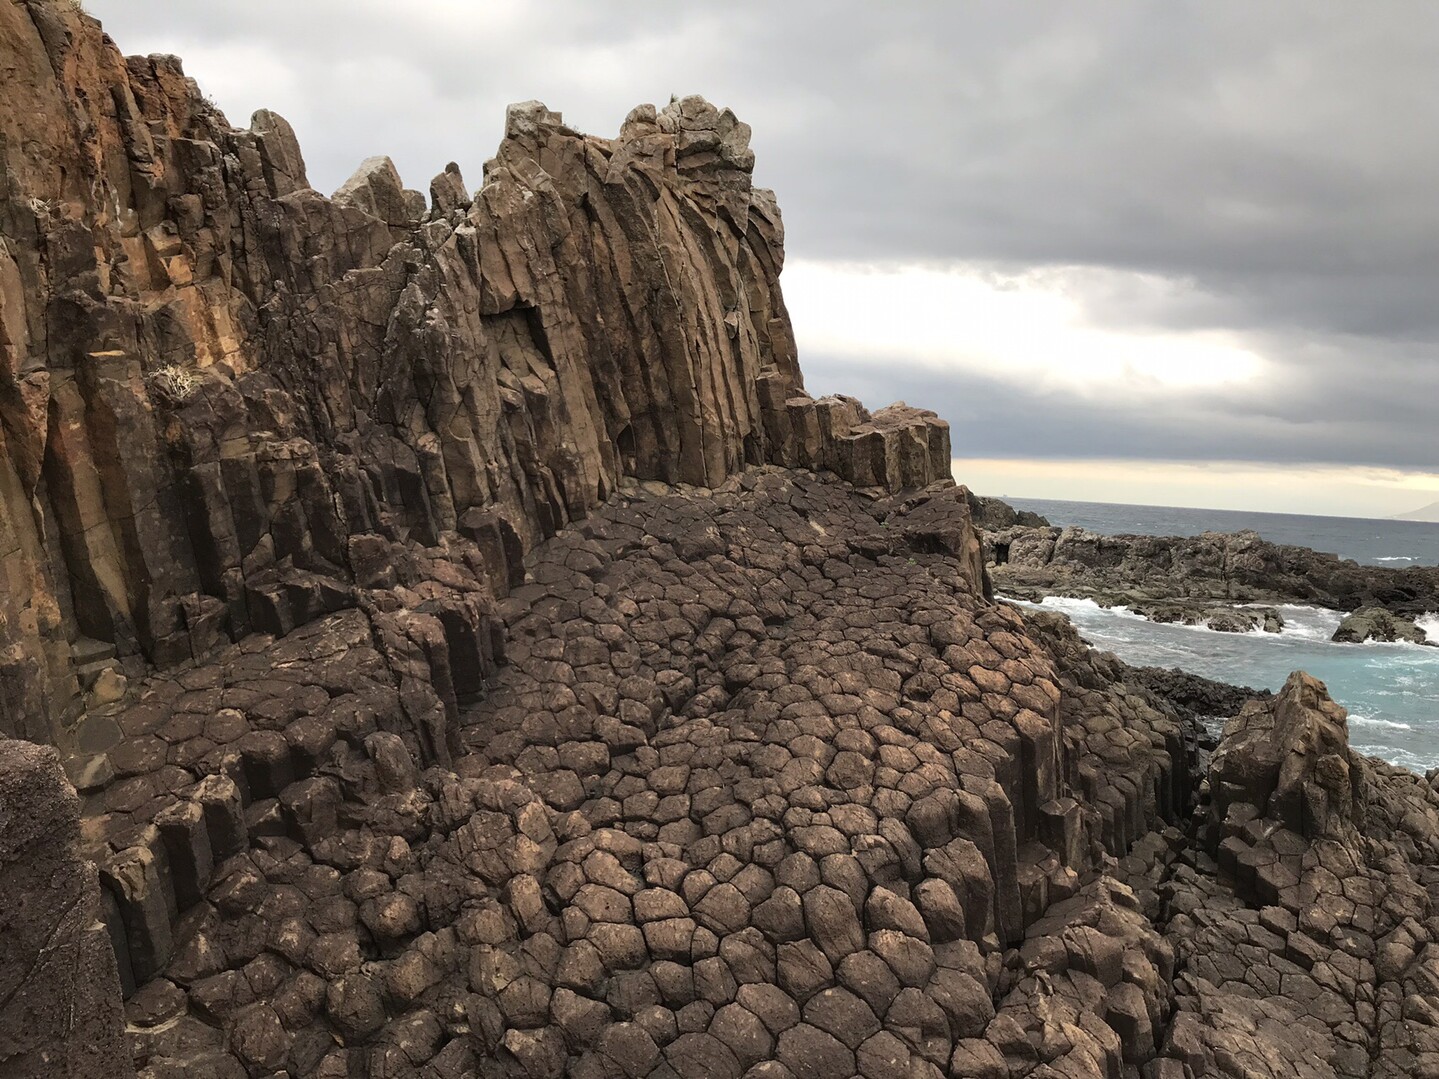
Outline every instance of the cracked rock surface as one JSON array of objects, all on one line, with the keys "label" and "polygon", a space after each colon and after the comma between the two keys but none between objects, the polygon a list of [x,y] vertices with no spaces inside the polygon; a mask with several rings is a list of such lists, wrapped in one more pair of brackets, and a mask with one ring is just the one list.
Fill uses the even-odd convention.
[{"label": "cracked rock surface", "polygon": [[1424,780],[1350,754],[1342,711],[1305,677],[1233,719],[1202,783],[1180,719],[1111,657],[1088,651],[1061,621],[985,601],[973,551],[960,489],[876,501],[815,475],[771,469],[710,492],[636,487],[534,554],[527,583],[499,606],[509,645],[482,698],[462,708],[453,766],[420,769],[397,733],[343,729],[310,776],[280,791],[277,813],[249,811],[246,849],[217,863],[205,896],[179,919],[172,959],[126,1003],[135,1060],[143,1074],[361,1074],[666,1075],[1413,1075],[1436,1060],[1426,1011],[1439,802]]},{"label": "cracked rock surface", "polygon": [[[137,1064],[156,1076],[174,1067],[344,1075],[388,1061],[457,1075],[480,1065],[509,1075],[953,1075],[996,1065],[1023,1075],[1045,1065],[1112,1069],[1151,1056],[1168,1011],[1173,955],[1124,881],[1095,871],[1182,809],[1185,743],[1171,714],[1110,684],[1081,690],[1012,609],[985,601],[962,489],[875,501],[815,475],[771,469],[710,492],[632,489],[534,554],[527,583],[500,605],[509,645],[481,700],[463,708],[453,767],[418,770],[399,735],[344,730],[311,777],[279,792],[280,822],[256,821],[246,850],[216,865],[208,894],[182,917],[169,966],[129,1001]],[[1058,1011],[1031,1032],[1040,998]]]}]

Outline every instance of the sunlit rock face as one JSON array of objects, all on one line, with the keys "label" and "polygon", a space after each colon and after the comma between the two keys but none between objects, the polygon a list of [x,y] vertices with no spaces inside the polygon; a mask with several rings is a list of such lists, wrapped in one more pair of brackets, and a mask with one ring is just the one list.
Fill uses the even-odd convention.
[{"label": "sunlit rock face", "polygon": [[13,63],[0,113],[5,149],[4,249],[0,251],[0,549],[6,585],[0,607],[0,731],[59,740],[95,689],[103,699],[123,691],[114,678],[204,658],[216,644],[255,632],[278,634],[353,602],[357,535],[424,546],[478,544],[490,577],[505,583],[534,543],[589,513],[625,476],[706,485],[765,461],[835,469],[871,485],[923,484],[947,475],[947,431],[932,415],[903,410],[874,418],[850,400],[815,404],[804,396],[780,288],[783,230],[772,193],[752,187],[748,127],[698,98],[633,111],[614,140],[582,136],[537,102],[510,108],[506,137],[474,196],[454,168],[434,178],[428,197],[405,188],[388,158],[369,158],[331,199],[310,188],[295,134],[280,116],[261,110],[248,130],[233,130],[170,57],[124,58],[70,4],[7,4],[0,30]]}]

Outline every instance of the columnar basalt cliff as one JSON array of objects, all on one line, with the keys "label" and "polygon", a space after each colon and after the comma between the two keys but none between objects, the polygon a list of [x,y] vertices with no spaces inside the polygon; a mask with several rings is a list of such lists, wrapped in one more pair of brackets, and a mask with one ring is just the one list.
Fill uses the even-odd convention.
[{"label": "columnar basalt cliff", "polygon": [[[330,198],[310,189],[294,132],[272,112],[232,129],[170,57],[124,58],[73,2],[0,0],[0,734],[0,792],[0,1075],[723,1077],[754,1079],[1437,1075],[1439,797],[1424,780],[1351,753],[1343,714],[1310,679],[1240,708],[1239,690],[1126,666],[1085,646],[1064,620],[995,602],[975,514],[997,529],[1025,524],[952,483],[948,427],[930,412],[805,394],[779,284],[784,236],[772,194],[752,187],[747,127],[697,97],[633,111],[614,140],[580,135],[538,103],[511,107],[503,143],[475,193],[451,167],[421,195],[374,157]],[[1211,763],[1201,751],[1193,713],[1217,700],[1237,714]]]},{"label": "columnar basalt cliff", "polygon": [[900,408],[872,417],[852,400],[806,398],[778,285],[783,231],[772,194],[752,187],[748,127],[697,98],[633,111],[615,140],[584,137],[536,102],[511,108],[504,143],[473,198],[454,168],[432,180],[429,198],[404,188],[388,158],[369,158],[331,199],[311,189],[292,129],[276,114],[257,112],[249,130],[232,130],[170,57],[122,59],[93,22],[58,5],[7,2],[0,10],[8,66],[2,129],[6,183],[1,193],[0,550],[5,577],[0,643],[6,677],[0,731],[59,740],[110,657],[129,674],[203,658],[217,643],[255,632],[282,634],[328,610],[351,605],[357,565],[377,560],[373,541],[447,547],[475,542],[493,581],[504,587],[535,543],[592,511],[625,476],[706,485],[764,461],[832,469],[863,484],[921,485],[948,474],[947,430],[934,416]]}]

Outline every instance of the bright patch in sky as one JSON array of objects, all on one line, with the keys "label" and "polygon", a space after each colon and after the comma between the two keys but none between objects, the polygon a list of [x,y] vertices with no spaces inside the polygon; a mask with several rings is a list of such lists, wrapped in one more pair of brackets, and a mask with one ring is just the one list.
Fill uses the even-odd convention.
[{"label": "bright patch in sky", "polygon": [[[1121,330],[1097,325],[1087,315],[1081,298],[1086,291],[1112,291],[1115,271],[1080,267],[1000,274],[977,267],[938,268],[923,266],[832,263],[796,259],[786,264],[782,281],[802,357],[816,354],[866,362],[922,364],[941,370],[968,369],[1017,384],[1033,391],[1066,391],[1088,396],[1121,392],[1135,400],[1176,390],[1209,388],[1252,381],[1264,371],[1265,361],[1227,334],[1210,331],[1185,332],[1128,326]],[[1158,303],[1174,293],[1175,282],[1128,273],[1126,284],[1133,290],[1152,293]]]},{"label": "bright patch in sky", "polygon": [[953,460],[954,479],[985,495],[1157,505],[1191,506],[1255,511],[1383,518],[1411,510],[1439,496],[1439,474],[1347,466],[1290,466],[1243,462],[1201,462],[1183,461],[999,459],[970,458]]}]

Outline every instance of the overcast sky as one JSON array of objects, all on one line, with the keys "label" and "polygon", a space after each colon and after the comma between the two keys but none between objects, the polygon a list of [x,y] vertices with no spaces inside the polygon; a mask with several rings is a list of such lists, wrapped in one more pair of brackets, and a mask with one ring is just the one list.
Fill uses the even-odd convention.
[{"label": "overcast sky", "polygon": [[957,479],[985,493],[1365,515],[1404,512],[1439,497],[1439,6],[1427,0],[1047,2],[824,2],[655,4],[613,0],[487,3],[452,0],[275,0],[177,4],[160,0],[85,0],[126,53],[174,52],[238,126],[258,107],[273,107],[296,126],[315,187],[333,191],[366,155],[389,153],[413,188],[456,159],[473,187],[500,139],[506,103],[538,97],[584,131],[612,135],[633,104],[700,92],[753,125],[757,183],[777,189],[788,229],[785,287],[811,392],[852,391],[873,407],[900,398],[935,409],[953,422]]}]

